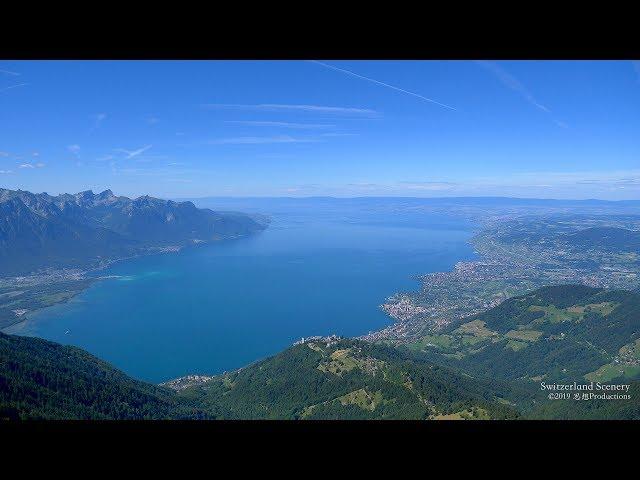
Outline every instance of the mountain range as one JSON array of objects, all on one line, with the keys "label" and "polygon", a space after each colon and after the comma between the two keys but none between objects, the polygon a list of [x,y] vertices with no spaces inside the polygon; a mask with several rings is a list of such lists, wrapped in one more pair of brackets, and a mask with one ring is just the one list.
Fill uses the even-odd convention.
[{"label": "mountain range", "polygon": [[52,196],[45,193],[36,194],[24,191],[0,189],[0,275],[20,274],[44,268],[85,268],[99,265],[110,260],[139,254],[152,249],[227,238],[249,234],[264,229],[267,222],[264,217],[232,212],[217,212],[207,209],[200,209],[190,202],[178,202],[143,196],[133,199],[115,195],[109,189],[95,195],[92,191]]}]

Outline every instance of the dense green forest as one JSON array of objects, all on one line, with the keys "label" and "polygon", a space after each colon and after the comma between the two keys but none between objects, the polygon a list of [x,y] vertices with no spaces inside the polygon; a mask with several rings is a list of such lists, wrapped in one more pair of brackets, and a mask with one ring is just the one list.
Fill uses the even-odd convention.
[{"label": "dense green forest", "polygon": [[132,379],[101,360],[78,348],[66,346],[36,338],[5,335],[0,333],[0,418],[7,419],[149,419],[172,418],[208,418],[202,410],[187,406],[173,391]]}]

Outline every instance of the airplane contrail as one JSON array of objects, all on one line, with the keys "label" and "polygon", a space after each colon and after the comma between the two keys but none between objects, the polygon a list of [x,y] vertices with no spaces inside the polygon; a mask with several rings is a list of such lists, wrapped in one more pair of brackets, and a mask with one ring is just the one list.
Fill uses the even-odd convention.
[{"label": "airplane contrail", "polygon": [[451,110],[457,111],[457,109],[451,106],[441,103],[429,98],[419,94],[376,80],[372,78],[367,77],[360,75],[348,70],[340,68],[315,60],[310,60],[311,63],[315,63],[324,67],[338,71],[364,80],[389,88],[415,97]]},{"label": "airplane contrail", "polygon": [[569,128],[567,124],[557,119],[551,109],[540,103],[537,100],[533,95],[518,79],[496,63],[482,60],[476,60],[475,63],[491,72],[503,85],[519,94],[531,105],[549,115],[552,121],[561,128]]}]

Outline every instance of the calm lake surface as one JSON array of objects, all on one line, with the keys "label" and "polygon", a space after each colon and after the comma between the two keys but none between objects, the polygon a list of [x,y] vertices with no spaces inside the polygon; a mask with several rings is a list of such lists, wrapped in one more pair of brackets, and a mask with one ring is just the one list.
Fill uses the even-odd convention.
[{"label": "calm lake surface", "polygon": [[[334,208],[266,204],[262,208],[259,202],[254,205],[241,205],[245,211],[262,212],[273,216],[269,229],[256,236],[185,249],[181,252],[137,258],[121,262],[98,274],[118,277],[100,281],[67,304],[59,305],[38,312],[12,332],[33,335],[83,348],[139,379],[158,382],[192,373],[213,374],[234,369],[277,352],[303,336],[337,334],[347,336],[361,335],[388,325],[392,320],[378,308],[385,298],[399,291],[416,290],[420,284],[411,275],[450,269],[457,261],[474,258],[472,248],[467,242],[472,234],[472,226],[461,220],[433,214],[400,217],[383,211],[343,212]],[[198,206],[219,206],[202,203]]]}]

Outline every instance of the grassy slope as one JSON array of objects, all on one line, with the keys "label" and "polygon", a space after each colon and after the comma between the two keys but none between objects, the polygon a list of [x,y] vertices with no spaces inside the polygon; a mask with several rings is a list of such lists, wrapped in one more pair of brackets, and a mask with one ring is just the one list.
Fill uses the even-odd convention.
[{"label": "grassy slope", "polygon": [[[450,326],[442,332],[426,337],[406,347],[426,359],[460,369],[476,376],[490,376],[509,381],[513,385],[519,384],[529,392],[523,398],[534,398],[537,407],[523,410],[534,418],[640,418],[640,397],[636,381],[640,376],[640,294],[624,291],[612,291],[573,285],[543,287],[526,295],[513,298],[490,310]],[[585,383],[592,382],[633,383],[631,400],[549,401],[538,385],[542,382]]]},{"label": "grassy slope", "polygon": [[201,386],[187,389],[180,395],[201,404],[219,418],[352,419],[424,419],[459,413],[478,418],[517,418],[515,409],[497,399],[495,386],[457,373],[453,370],[418,360],[393,348],[378,346],[355,340],[341,340],[334,344],[317,341],[292,347],[272,357],[235,372],[221,376]]},{"label": "grassy slope", "polygon": [[426,357],[481,376],[493,376],[507,380],[528,379],[584,380],[587,375],[614,361],[640,337],[640,295],[624,291],[612,291],[570,285],[542,288],[528,294],[510,299],[490,310],[450,326],[439,334],[428,336],[408,346],[412,350],[422,352]]}]

